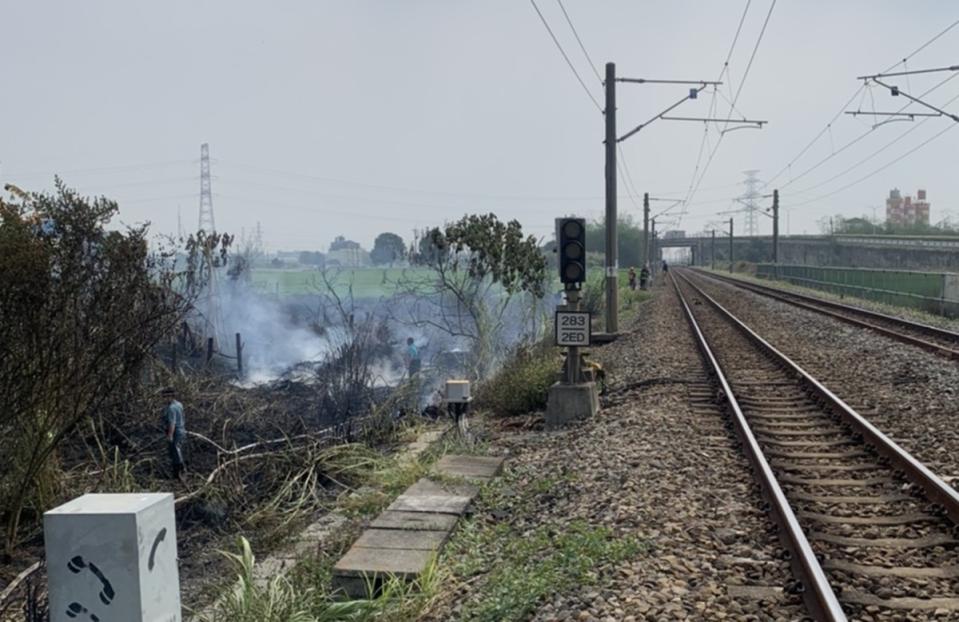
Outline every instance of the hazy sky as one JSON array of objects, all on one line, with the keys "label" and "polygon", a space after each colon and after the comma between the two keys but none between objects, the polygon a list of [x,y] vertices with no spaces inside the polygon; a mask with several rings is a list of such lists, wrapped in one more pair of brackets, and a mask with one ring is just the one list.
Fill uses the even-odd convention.
[{"label": "hazy sky", "polygon": [[[389,229],[409,239],[412,231],[472,212],[494,211],[502,218],[517,218],[537,236],[551,232],[553,216],[571,213],[597,218],[603,211],[603,118],[563,60],[529,0],[284,1],[44,2],[0,0],[2,91],[0,98],[0,180],[29,189],[49,189],[54,173],[84,193],[117,198],[125,222],[151,221],[156,232],[176,232],[178,208],[187,231],[197,226],[200,143],[210,143],[217,229],[250,232],[260,221],[268,248],[323,249],[340,233],[369,246],[376,234]],[[959,19],[959,2],[947,0],[778,0],[744,84],[744,74],[772,0],[752,0],[714,112],[722,118],[739,90],[737,109],[750,118],[768,120],[767,128],[726,133],[678,226],[692,232],[724,218],[748,168],[780,187],[791,233],[815,232],[817,219],[834,214],[871,216],[894,185],[909,194],[927,188],[934,222],[948,215],[959,220],[958,125],[944,117],[889,124],[870,132],[874,118],[841,115],[801,158],[795,158],[861,86],[855,76],[885,70]],[[606,61],[616,61],[618,75],[640,78],[714,80],[719,76],[746,3],[742,0],[565,0],[565,6],[600,74]],[[698,158],[701,174],[722,128],[712,127],[700,158],[704,124],[660,120],[621,144],[637,192],[679,198],[687,196]],[[620,135],[685,95],[685,86],[618,84]],[[595,98],[602,98],[602,88],[577,44],[556,0],[535,0]],[[908,70],[959,63],[958,26],[908,60]],[[861,91],[849,108],[895,111],[906,103],[878,87]],[[958,72],[889,79],[909,93],[921,93]],[[707,116],[713,98],[708,90],[673,113],[682,116]],[[959,78],[925,96],[937,106],[959,96]],[[640,215],[621,181],[620,212]],[[863,138],[832,158],[844,145],[864,134]],[[945,129],[941,137],[904,155]],[[959,114],[959,99],[946,107]]]}]

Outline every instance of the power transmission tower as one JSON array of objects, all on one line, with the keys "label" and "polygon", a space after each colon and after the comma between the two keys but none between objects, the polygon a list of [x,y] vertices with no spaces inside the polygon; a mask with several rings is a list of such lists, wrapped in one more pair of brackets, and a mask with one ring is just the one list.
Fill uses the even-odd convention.
[{"label": "power transmission tower", "polygon": [[201,144],[201,156],[200,165],[201,169],[200,186],[200,197],[198,229],[213,234],[216,230],[213,210],[211,184],[209,152],[209,147],[207,143]]},{"label": "power transmission tower", "polygon": [[[217,273],[214,268],[213,249],[212,245],[206,244],[204,249],[207,277],[205,308],[202,309],[204,324],[202,333],[208,341],[208,357],[215,351],[220,341],[218,333],[222,325],[222,316],[218,291]],[[200,199],[198,225],[198,232],[202,231],[209,235],[215,234],[216,230],[212,201],[209,149],[208,143],[203,143],[201,147],[200,172]]]},{"label": "power transmission tower", "polygon": [[748,170],[743,172],[747,179],[743,182],[746,188],[745,193],[736,199],[744,206],[745,217],[744,230],[744,236],[754,236],[758,235],[757,216],[757,212],[761,209],[756,200],[763,198],[759,188],[763,182],[756,177],[758,170]]}]

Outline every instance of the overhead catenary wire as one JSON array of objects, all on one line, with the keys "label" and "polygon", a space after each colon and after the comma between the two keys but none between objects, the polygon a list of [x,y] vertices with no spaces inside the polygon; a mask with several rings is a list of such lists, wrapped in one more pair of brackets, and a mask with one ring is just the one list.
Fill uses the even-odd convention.
[{"label": "overhead catenary wire", "polygon": [[[728,66],[742,30],[745,20],[750,8],[752,0],[747,0],[747,1],[740,19],[735,35],[728,51],[724,63],[724,67],[720,74],[721,77],[723,72],[728,70]],[[719,82],[722,78],[717,79]],[[730,89],[732,86],[730,82]]]},{"label": "overhead catenary wire", "polygon": [[[773,0],[768,10],[761,29],[749,58],[745,71],[731,103],[731,110],[735,108],[757,55],[758,51],[768,27],[771,17],[776,6],[778,0]],[[716,154],[723,141],[725,134],[721,133],[712,149],[704,167],[692,192],[687,198],[687,204],[692,202],[692,200],[705,177]],[[684,216],[687,210],[684,208],[680,215],[680,219]],[[727,122],[723,129],[729,126]]]},{"label": "overhead catenary wire", "polygon": [[734,108],[739,99],[741,92],[745,85],[746,79],[751,69],[766,31],[774,9],[778,0],[773,0],[768,11],[756,42],[754,46],[743,75],[743,79],[741,80],[730,108]]},{"label": "overhead catenary wire", "polygon": [[603,80],[599,73],[596,65],[593,61],[581,39],[562,1],[563,0],[557,0],[557,2],[564,15],[569,26],[581,50],[586,58],[588,65],[595,75],[598,81],[602,84]]},{"label": "overhead catenary wire", "polygon": [[[869,129],[855,138],[843,145],[838,149],[833,149],[831,153],[813,165],[780,186],[780,190],[786,188],[807,175],[816,170],[824,164],[845,151],[849,148],[863,140],[877,129],[876,125]],[[954,74],[944,79],[921,94],[920,98],[933,92],[955,78],[959,77],[959,74]],[[902,112],[914,103],[910,102],[900,108],[897,112]],[[829,130],[832,124],[829,124],[825,130]],[[768,182],[764,187],[768,187]]]},{"label": "overhead catenary wire", "polygon": [[[939,137],[956,124],[951,124],[946,129],[935,134],[915,147],[907,151],[890,162],[848,184],[827,193],[782,207],[782,209],[791,209],[830,197],[858,184],[885,170],[928,144]],[[848,174],[874,158],[906,137],[932,118],[927,118],[872,153],[841,172],[818,184],[790,193],[795,196],[810,192]],[[696,202],[685,207],[692,207],[734,201],[736,197],[723,198]],[[956,95],[943,104],[944,106],[959,100],[959,95]]]},{"label": "overhead catenary wire", "polygon": [[603,109],[599,102],[594,96],[571,61],[542,13],[534,0],[529,0],[557,48],[577,80],[597,109],[602,113]]},{"label": "overhead catenary wire", "polygon": [[[637,200],[638,193],[622,147],[617,144],[618,150],[620,156],[617,161],[617,171],[621,179],[628,198],[635,208],[640,209]],[[561,0],[556,0],[590,68],[601,85],[605,82],[599,72],[597,67],[581,38],[569,14]]]},{"label": "overhead catenary wire", "polygon": [[632,176],[627,164],[624,152],[621,145],[617,145],[619,151],[620,157],[617,162],[622,162],[623,167],[625,171],[628,182],[628,190],[631,190],[631,194],[638,196],[639,193],[633,181]]},{"label": "overhead catenary wire", "polygon": [[[853,171],[893,145],[915,130],[924,123],[926,119],[908,130],[890,142],[841,172],[822,182],[798,191],[792,191],[796,195],[805,193],[827,184]],[[859,136],[850,141],[838,149],[833,148],[830,154],[815,164],[798,175],[793,177],[787,182],[779,187],[781,189],[785,188],[802,178],[864,139],[870,134],[877,129],[878,125],[875,125]],[[805,201],[791,205],[790,208],[795,207],[826,198],[847,188],[856,185],[860,181],[870,178],[875,172],[862,179],[847,185],[833,192]],[[954,74],[941,81],[923,93],[920,97],[928,94],[934,91],[953,79],[959,76],[959,74]],[[818,140],[821,135],[831,130],[831,122],[823,130],[814,140]],[[912,104],[912,102],[905,104],[898,112],[900,113]],[[957,98],[952,98],[947,104],[953,102]],[[909,151],[906,155],[913,153],[916,149]],[[886,166],[879,170],[885,170]],[[768,181],[764,187],[768,187]],[[922,144],[927,144],[928,141]]]},{"label": "overhead catenary wire", "polygon": [[[838,111],[830,120],[824,128],[789,161],[787,165],[766,181],[763,187],[766,188],[776,180],[794,164],[825,134],[829,126],[838,119],[861,91],[867,86],[863,83],[859,87],[847,101],[840,107]],[[891,65],[880,73],[885,73],[906,62],[922,51],[957,26],[959,26],[959,19],[957,19],[933,37],[925,42],[901,60]]]},{"label": "overhead catenary wire", "polygon": [[[794,190],[791,194],[800,195],[805,194],[809,192],[825,185],[841,177],[858,168],[880,154],[888,148],[893,146],[926,123],[940,115],[936,115],[932,117],[928,117],[917,123],[894,139],[881,147],[866,157],[860,160],[851,166],[823,181],[800,190]],[[959,99],[959,94],[949,100],[944,105],[948,105]]]},{"label": "overhead catenary wire", "polygon": [[[925,123],[936,117],[930,117],[916,124],[908,130],[862,159],[835,175],[819,183],[800,190],[795,190],[790,193],[795,196],[808,193],[846,175],[865,164],[889,148],[898,143]],[[835,190],[811,199],[799,201],[783,208],[793,208],[830,197],[871,177],[918,150],[946,132],[942,131],[929,138],[916,147],[909,150],[895,160],[860,178]],[[736,196],[727,198],[696,202],[688,207],[712,204],[735,200]],[[946,106],[959,100],[959,94],[942,104]]]},{"label": "overhead catenary wire", "polygon": [[865,96],[866,85],[860,85],[859,89],[843,104],[837,112],[815,137],[801,149],[799,153],[791,160],[778,172],[765,182],[764,188],[771,184],[790,168],[824,135],[830,131],[832,123],[842,116],[847,108],[862,91]]},{"label": "overhead catenary wire", "polygon": [[636,210],[641,210],[641,208],[634,193],[630,190],[626,175],[624,175],[624,166],[619,162],[617,162],[617,170],[621,181],[626,190],[628,199]]},{"label": "overhead catenary wire", "polygon": [[950,124],[945,128],[911,149],[891,161],[863,176],[828,193],[809,199],[795,203],[790,204],[783,207],[790,209],[811,203],[817,202],[835,195],[868,179],[876,175],[899,162],[909,156],[956,127],[958,124]]},{"label": "overhead catenary wire", "polygon": [[[729,75],[729,63],[736,47],[746,18],[750,8],[752,0],[747,0],[735,33],[719,75],[716,81],[722,81],[725,73],[730,90],[732,87]],[[689,200],[692,190],[697,178],[708,137],[709,129],[709,124],[705,122],[703,134],[700,144],[696,161],[690,181],[688,185],[684,202],[685,206]],[[715,109],[718,86],[714,86],[709,108],[709,115],[711,116],[715,113]]]}]

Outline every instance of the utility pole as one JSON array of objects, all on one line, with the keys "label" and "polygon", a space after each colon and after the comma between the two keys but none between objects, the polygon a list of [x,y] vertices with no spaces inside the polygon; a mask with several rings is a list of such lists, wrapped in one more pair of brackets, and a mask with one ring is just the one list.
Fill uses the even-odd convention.
[{"label": "utility pole", "polygon": [[773,257],[774,269],[778,278],[779,251],[779,194],[778,189],[774,189],[773,194],[772,217],[773,215]]},{"label": "utility pole", "polygon": [[730,217],[729,222],[729,272],[732,273],[733,271],[734,260],[733,237],[733,226],[734,222],[732,217]]},{"label": "utility pole", "polygon": [[649,265],[649,242],[650,238],[649,231],[650,209],[649,192],[644,193],[643,202],[643,229],[644,233],[643,254],[644,265]]},{"label": "utility pole", "polygon": [[[626,140],[652,123],[660,119],[673,121],[696,122],[724,122],[728,124],[731,120],[706,117],[668,117],[669,113],[689,100],[697,100],[699,94],[709,86],[716,87],[723,84],[719,81],[659,80],[655,79],[616,77],[615,64],[609,61],[606,65],[605,80],[605,157],[606,253],[605,257],[606,279],[606,333],[616,333],[618,329],[618,284],[616,178],[617,171],[616,160],[616,150],[619,142]],[[616,131],[616,108],[615,85],[616,81],[625,83],[646,84],[691,85],[682,98],[648,120],[617,138]],[[734,119],[735,127],[754,126],[761,128],[767,120]]]},{"label": "utility pole", "polygon": [[651,274],[655,272],[656,266],[656,218],[654,217],[650,219],[651,231],[651,239],[650,237],[651,250],[649,258],[652,263],[650,265],[650,270]]},{"label": "utility pole", "polygon": [[606,333],[611,334],[618,332],[618,267],[617,248],[618,244],[617,225],[617,181],[616,177],[617,167],[616,157],[617,139],[616,133],[615,64],[610,62],[606,64],[605,97],[605,205],[606,233],[605,239],[606,297],[606,312],[605,317]]},{"label": "utility pole", "polygon": [[711,269],[715,271],[715,249],[716,235],[716,231],[714,228],[711,232]]}]

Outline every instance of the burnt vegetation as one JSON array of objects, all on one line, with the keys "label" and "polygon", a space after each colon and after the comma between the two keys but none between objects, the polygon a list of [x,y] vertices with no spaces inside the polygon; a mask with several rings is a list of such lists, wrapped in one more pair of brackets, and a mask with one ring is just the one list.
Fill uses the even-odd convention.
[{"label": "burnt vegetation", "polygon": [[[248,269],[243,255],[231,256],[231,236],[201,233],[160,244],[150,241],[147,225],[116,228],[117,204],[106,198],[83,198],[59,181],[54,194],[29,194],[10,187],[10,198],[0,202],[0,422],[0,517],[3,527],[0,585],[7,597],[0,605],[0,616],[24,611],[30,619],[43,619],[41,513],[83,492],[174,491],[184,576],[202,576],[208,564],[224,564],[214,550],[241,533],[254,533],[260,546],[278,542],[352,482],[342,473],[344,456],[363,453],[330,453],[333,446],[382,448],[396,440],[394,414],[411,394],[403,389],[376,393],[373,363],[389,354],[389,335],[382,321],[371,315],[353,318],[352,297],[331,296],[332,316],[342,329],[331,335],[329,353],[312,367],[312,382],[276,382],[244,389],[218,358],[206,362],[199,333],[205,321],[198,304],[217,270],[236,280]],[[183,482],[169,482],[161,420],[164,387],[171,387],[187,408],[187,479]],[[205,580],[184,584],[185,603],[201,600]],[[17,583],[10,583],[22,570],[39,569]]]},{"label": "burnt vegetation", "polygon": [[[181,240],[155,241],[146,225],[117,227],[118,205],[107,198],[84,198],[58,180],[54,194],[26,193],[8,186],[9,199],[0,201],[0,441],[0,516],[3,538],[0,566],[0,618],[14,614],[43,621],[42,513],[84,492],[174,491],[182,576],[185,604],[208,603],[227,562],[215,550],[229,547],[238,533],[252,537],[258,548],[272,548],[361,482],[361,476],[399,439],[398,432],[415,417],[444,377],[455,372],[483,381],[527,344],[539,341],[547,324],[543,301],[548,263],[535,239],[523,235],[518,222],[500,222],[494,215],[472,216],[425,232],[408,254],[401,240],[380,236],[381,263],[411,262],[383,301],[356,300],[350,280],[332,269],[317,270],[311,310],[298,302],[285,307],[325,343],[321,356],[292,366],[271,381],[244,385],[228,352],[206,348],[214,315],[208,305],[217,277],[231,286],[247,286],[259,249],[237,248],[231,235],[198,233]],[[187,408],[186,481],[170,482],[161,418],[167,386]],[[397,330],[420,331],[431,359],[424,371],[410,379],[397,348],[404,339]],[[509,408],[488,399],[486,403],[507,413],[539,404],[519,387],[510,390]],[[536,388],[545,383],[552,360],[537,348]]]}]

